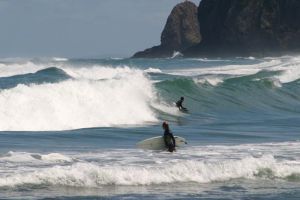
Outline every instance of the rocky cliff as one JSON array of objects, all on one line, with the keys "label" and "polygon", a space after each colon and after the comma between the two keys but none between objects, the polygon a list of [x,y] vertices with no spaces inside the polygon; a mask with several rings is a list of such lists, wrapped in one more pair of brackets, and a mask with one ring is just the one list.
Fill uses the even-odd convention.
[{"label": "rocky cliff", "polygon": [[[177,50],[182,51],[185,56],[260,56],[289,53],[294,52],[300,52],[300,0],[202,0],[197,11],[192,11],[198,14],[198,23],[194,21],[193,17],[186,18],[182,17],[188,15],[189,10],[181,9],[180,16],[186,20],[192,20],[190,23],[186,22],[183,24],[189,24],[193,33],[193,42],[181,42],[186,41],[180,33],[187,29],[183,26],[174,26],[178,23],[171,22],[175,19],[171,14],[161,37],[162,43],[160,46],[149,49],[144,52],[136,54],[140,57],[164,57],[169,56],[171,50]],[[193,30],[199,25],[190,25],[200,23],[201,38],[199,32]],[[172,12],[176,9],[177,5]],[[184,5],[184,3],[178,5]]]},{"label": "rocky cliff", "polygon": [[198,16],[203,40],[195,47],[184,51],[185,55],[190,56],[204,55],[209,56],[238,55],[247,56],[251,55],[260,56],[298,52],[300,51],[300,0],[202,0],[198,8]]},{"label": "rocky cliff", "polygon": [[174,7],[171,13],[168,18],[165,26],[161,35],[161,45],[157,46],[144,50],[146,51],[137,52],[134,57],[171,57],[174,51],[183,51],[194,45],[198,44],[201,40],[199,24],[198,22],[197,7],[194,3],[187,1],[184,2],[179,4]]}]

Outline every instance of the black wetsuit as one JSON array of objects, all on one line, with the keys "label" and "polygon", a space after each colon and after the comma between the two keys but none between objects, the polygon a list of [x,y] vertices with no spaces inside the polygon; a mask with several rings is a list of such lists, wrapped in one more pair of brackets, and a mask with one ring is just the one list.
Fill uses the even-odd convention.
[{"label": "black wetsuit", "polygon": [[165,144],[168,149],[168,151],[173,152],[175,150],[176,142],[175,144],[175,139],[173,135],[168,128],[166,131],[165,129],[164,136],[164,140]]},{"label": "black wetsuit", "polygon": [[176,102],[176,106],[180,109],[178,110],[188,110],[182,106],[182,104],[184,100],[182,99],[180,99],[180,100]]}]

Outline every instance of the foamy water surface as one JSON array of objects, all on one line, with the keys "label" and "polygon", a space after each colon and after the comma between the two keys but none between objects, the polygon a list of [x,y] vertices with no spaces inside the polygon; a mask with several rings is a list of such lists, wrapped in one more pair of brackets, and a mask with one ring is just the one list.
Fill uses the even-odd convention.
[{"label": "foamy water surface", "polygon": [[[85,199],[89,198],[128,199],[262,199],[300,199],[300,182],[299,119],[300,108],[299,71],[300,59],[296,55],[270,58],[257,58],[209,59],[205,58],[185,59],[181,58],[167,59],[70,59],[62,58],[24,59],[0,59],[0,198],[5,199]],[[147,138],[162,135],[161,121],[168,121],[174,134],[186,138],[188,144],[174,153],[137,149],[136,143]],[[179,112],[174,104],[181,96],[185,97],[184,105],[189,109],[188,113]]]}]

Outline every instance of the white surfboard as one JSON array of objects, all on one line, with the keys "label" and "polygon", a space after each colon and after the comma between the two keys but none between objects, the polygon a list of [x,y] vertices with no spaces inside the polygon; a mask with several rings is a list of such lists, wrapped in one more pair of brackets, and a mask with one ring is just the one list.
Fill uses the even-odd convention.
[{"label": "white surfboard", "polygon": [[[156,136],[158,137],[153,137],[139,142],[137,143],[137,147],[142,149],[157,150],[165,150],[166,148],[164,141],[163,136]],[[187,144],[186,140],[183,138],[178,136],[174,136],[176,144],[176,147],[179,147],[184,145]]]}]

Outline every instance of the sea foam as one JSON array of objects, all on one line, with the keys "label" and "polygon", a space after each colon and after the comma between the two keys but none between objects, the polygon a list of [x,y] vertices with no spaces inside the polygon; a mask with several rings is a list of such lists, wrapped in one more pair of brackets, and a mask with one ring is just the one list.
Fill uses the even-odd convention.
[{"label": "sea foam", "polygon": [[25,61],[27,62],[6,63],[0,63],[0,77],[7,77],[22,74],[33,73],[40,70],[50,67],[50,66],[42,64],[36,64],[30,61]]},{"label": "sea foam", "polygon": [[0,91],[0,109],[0,130],[29,130],[33,131],[42,130],[61,130],[91,127],[104,127],[126,125],[135,125],[158,121],[151,108],[151,104],[156,98],[156,94],[149,79],[142,71],[128,68],[91,68],[89,71],[83,68],[66,70],[66,72],[76,78],[56,83],[48,83],[37,85],[33,84],[29,85],[20,84],[13,88]]},{"label": "sea foam", "polygon": [[145,185],[181,183],[207,183],[237,179],[264,179],[273,180],[278,179],[286,181],[300,181],[299,142],[282,142],[280,143],[244,144],[238,145],[209,145],[193,146],[180,149],[174,154],[170,154],[166,152],[160,152],[146,151],[135,149],[111,149],[107,150],[103,149],[93,152],[79,152],[51,153],[45,154],[25,152],[10,152],[0,156],[0,171],[5,172],[0,175],[0,187],[12,187],[26,185],[47,185],[62,186],[85,187],[100,187],[106,185]]},{"label": "sea foam", "polygon": [[119,165],[100,166],[95,163],[86,163],[82,162],[73,164],[69,166],[55,166],[48,168],[42,168],[29,172],[15,173],[4,177],[0,177],[0,187],[10,187],[27,184],[40,185],[57,185],[79,187],[97,187],[105,185],[147,185],[186,182],[205,183],[219,181],[225,181],[233,179],[240,179],[273,178],[285,179],[300,173],[300,166],[277,161],[272,155],[265,155],[259,158],[249,156],[238,160],[208,161],[182,160],[175,163],[169,163],[145,166],[139,165],[127,165],[123,166]]}]

